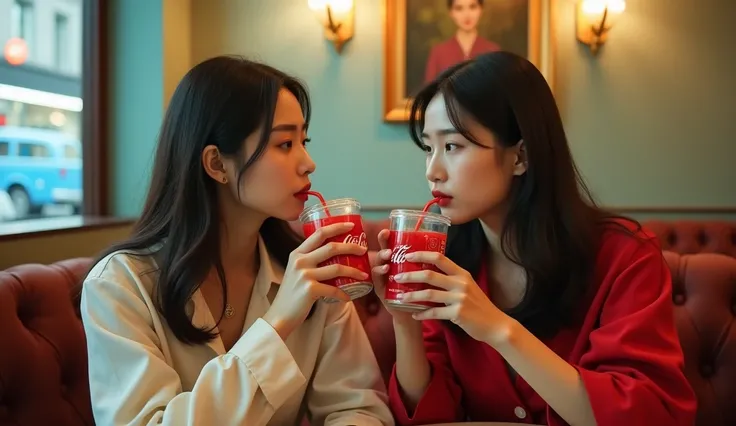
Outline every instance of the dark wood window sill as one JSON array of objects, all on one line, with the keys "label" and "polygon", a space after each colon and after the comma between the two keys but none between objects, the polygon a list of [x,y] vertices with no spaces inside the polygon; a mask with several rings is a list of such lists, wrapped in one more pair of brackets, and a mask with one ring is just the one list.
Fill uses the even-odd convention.
[{"label": "dark wood window sill", "polygon": [[124,226],[132,224],[135,220],[134,218],[104,217],[94,216],[67,216],[63,217],[57,217],[33,219],[0,223],[0,241],[5,241],[33,237],[76,232],[83,230],[100,229]]}]

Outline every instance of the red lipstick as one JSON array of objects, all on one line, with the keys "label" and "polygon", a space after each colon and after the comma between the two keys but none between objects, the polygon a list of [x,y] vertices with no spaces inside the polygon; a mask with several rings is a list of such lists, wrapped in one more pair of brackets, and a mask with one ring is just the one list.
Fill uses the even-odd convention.
[{"label": "red lipstick", "polygon": [[437,190],[433,190],[432,193],[433,197],[438,198],[440,199],[437,204],[441,207],[446,207],[450,204],[453,197],[446,194],[442,192]]},{"label": "red lipstick", "polygon": [[311,188],[311,183],[306,184],[301,190],[295,193],[294,196],[300,200],[305,202],[307,201],[309,196],[308,192]]}]

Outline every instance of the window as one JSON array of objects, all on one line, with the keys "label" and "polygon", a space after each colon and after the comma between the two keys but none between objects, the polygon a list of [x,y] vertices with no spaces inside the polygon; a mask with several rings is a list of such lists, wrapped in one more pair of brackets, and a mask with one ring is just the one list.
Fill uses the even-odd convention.
[{"label": "window", "polygon": [[69,159],[81,159],[82,157],[81,151],[76,147],[71,145],[65,145],[64,148],[64,158]]},{"label": "window", "polygon": [[43,144],[34,143],[30,142],[22,142],[18,144],[18,157],[48,158],[52,157],[47,146]]},{"label": "window", "polygon": [[66,73],[70,71],[68,66],[69,56],[69,47],[70,41],[68,24],[69,26],[69,21],[66,15],[57,12],[55,15],[54,24],[54,57],[56,69],[63,73]]},{"label": "window", "polygon": [[11,15],[11,37],[23,38],[29,48],[29,58],[31,56],[30,51],[34,49],[30,48],[34,46],[35,20],[33,3],[29,0],[15,0],[12,4],[12,9],[10,14],[5,14],[6,16]]},{"label": "window", "polygon": [[[10,28],[9,32],[0,32],[0,46],[4,46],[9,38],[17,37],[25,40],[28,53],[26,60],[16,64],[0,64],[0,196],[10,195],[16,209],[16,216],[5,227],[0,214],[0,238],[11,233],[23,233],[51,229],[49,223],[57,221],[61,227],[78,228],[85,225],[89,217],[98,218],[107,214],[107,160],[105,156],[107,76],[102,73],[106,66],[107,31],[106,22],[108,0],[8,0],[0,3],[0,28]],[[82,224],[73,226],[75,216]]]}]

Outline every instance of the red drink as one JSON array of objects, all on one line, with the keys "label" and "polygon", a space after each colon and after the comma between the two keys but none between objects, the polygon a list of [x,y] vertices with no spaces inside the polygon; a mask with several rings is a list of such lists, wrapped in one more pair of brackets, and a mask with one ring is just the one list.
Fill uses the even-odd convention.
[{"label": "red drink", "polygon": [[[446,244],[447,229],[450,223],[448,218],[434,213],[418,211],[402,210],[391,211],[391,222],[388,246],[392,251],[389,266],[388,278],[384,296],[387,304],[393,309],[411,311],[421,311],[439,304],[428,302],[402,302],[399,296],[405,293],[420,290],[436,288],[426,283],[398,283],[392,278],[399,273],[427,270],[441,272],[436,266],[429,264],[410,262],[405,259],[406,254],[418,251],[432,251],[444,253]],[[417,223],[420,229],[416,230]]]},{"label": "red drink", "polygon": [[[355,224],[352,230],[347,233],[325,240],[325,244],[330,242],[353,243],[367,247],[367,241],[360,213],[360,206],[355,200],[349,199],[328,200],[326,208],[321,203],[305,209],[300,216],[302,223],[305,238],[309,237],[319,228],[336,223],[351,222]],[[323,283],[338,287],[349,295],[351,299],[356,299],[369,293],[374,289],[369,277],[366,282],[346,277],[338,277]],[[334,256],[318,266],[325,266],[333,264],[339,264],[355,268],[370,275],[371,270],[367,252],[362,256],[350,255],[342,255]],[[327,299],[328,302],[335,302],[337,299]]]}]

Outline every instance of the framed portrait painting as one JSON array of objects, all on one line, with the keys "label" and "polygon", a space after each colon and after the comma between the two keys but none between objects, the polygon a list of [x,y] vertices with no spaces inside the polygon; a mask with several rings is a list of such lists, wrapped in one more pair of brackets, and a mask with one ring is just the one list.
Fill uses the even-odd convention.
[{"label": "framed portrait painting", "polygon": [[538,67],[553,88],[552,40],[554,0],[384,0],[385,14],[384,43],[384,122],[403,122],[408,120],[410,99],[425,83],[432,80],[445,69],[461,61],[490,51],[501,50],[511,51],[527,58]]}]

